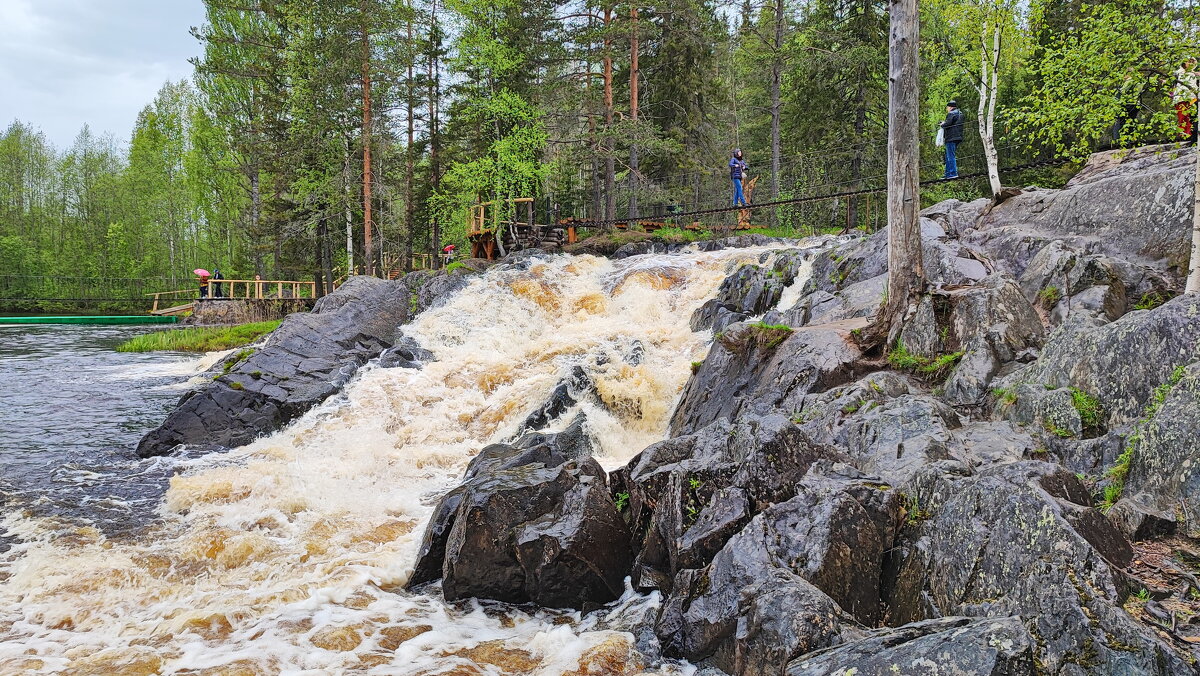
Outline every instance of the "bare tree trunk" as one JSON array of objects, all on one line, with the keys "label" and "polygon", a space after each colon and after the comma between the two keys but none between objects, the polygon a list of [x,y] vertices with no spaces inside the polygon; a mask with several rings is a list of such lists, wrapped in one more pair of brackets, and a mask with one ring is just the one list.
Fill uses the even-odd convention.
[{"label": "bare tree trunk", "polygon": [[[440,97],[440,81],[438,77],[437,48],[439,37],[437,17],[437,0],[431,2],[430,51],[427,65],[428,87],[428,103],[431,183],[434,194],[438,191],[440,186],[440,171],[439,167],[440,155],[438,145],[438,104]],[[438,217],[435,212],[431,217],[430,247],[431,267],[436,269],[440,264],[439,256],[441,232]]]},{"label": "bare tree trunk", "polygon": [[1185,290],[1186,294],[1200,292],[1200,146],[1195,146],[1195,172],[1193,226],[1193,236],[1190,257],[1190,267]]},{"label": "bare tree trunk", "polygon": [[[772,201],[778,199],[781,150],[781,85],[783,61],[783,46],[785,23],[785,0],[774,0],[774,35],[772,45],[771,78],[770,90],[771,102],[770,114],[771,118],[771,171],[772,175],[770,188]],[[773,225],[775,209],[771,209],[771,221]]]},{"label": "bare tree trunk", "polygon": [[372,241],[372,185],[373,179],[371,161],[371,128],[372,122],[370,38],[366,24],[366,11],[363,15],[362,47],[362,124],[363,164],[363,194],[365,275],[374,276],[374,263]]},{"label": "bare tree trunk", "polygon": [[877,333],[887,332],[887,343],[891,343],[898,334],[903,322],[916,306],[918,298],[925,286],[919,220],[919,98],[918,56],[919,22],[917,0],[889,0],[890,17],[888,180],[887,207],[889,233],[888,244],[888,296],[876,328]]},{"label": "bare tree trunk", "polygon": [[998,69],[1001,50],[1001,27],[998,22],[994,28],[993,43],[990,54],[986,44],[986,31],[981,37],[980,51],[981,59],[981,69],[978,85],[979,103],[978,108],[979,132],[983,146],[992,194],[997,196],[1002,189],[999,173],[998,155],[994,143],[994,121],[996,101],[998,94]]},{"label": "bare tree trunk", "polygon": [[351,160],[351,143],[348,136],[345,140],[346,153],[344,160],[343,180],[345,193],[344,215],[346,239],[347,271],[347,276],[355,274],[352,211],[351,207],[352,203],[351,170],[350,164]]},{"label": "bare tree trunk", "polygon": [[630,199],[629,212],[632,219],[638,219],[638,185],[639,179],[638,170],[639,164],[638,149],[636,141],[638,114],[639,63],[638,20],[638,10],[635,4],[630,10],[632,26],[631,39],[631,55],[630,94],[631,100],[630,111],[631,119],[634,125],[635,140],[630,147]]},{"label": "bare tree trunk", "polygon": [[605,159],[605,220],[611,220],[615,218],[616,201],[615,188],[615,168],[614,147],[612,135],[612,127],[614,114],[613,103],[613,67],[611,53],[611,38],[607,32],[612,20],[612,8],[604,8],[604,24],[605,28],[603,64],[605,120],[605,137],[604,141]]},{"label": "bare tree trunk", "polygon": [[[406,272],[411,270],[415,213],[413,184],[414,166],[413,148],[415,135],[414,122],[414,63],[416,55],[411,53],[407,65],[406,99],[407,135],[407,143],[405,155],[405,206],[403,256],[401,267]],[[413,28],[411,13],[407,22],[408,47],[413,44]]]},{"label": "bare tree trunk", "polygon": [[[257,160],[251,164],[250,173],[251,209],[250,219],[251,223],[250,231],[257,237],[259,230],[262,203],[259,166]],[[265,274],[262,257],[256,247],[254,256],[255,272],[260,275]]]}]

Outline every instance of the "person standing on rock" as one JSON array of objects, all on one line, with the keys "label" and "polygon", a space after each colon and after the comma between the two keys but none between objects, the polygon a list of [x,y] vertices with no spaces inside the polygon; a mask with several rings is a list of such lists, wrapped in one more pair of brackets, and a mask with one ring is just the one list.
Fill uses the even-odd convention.
[{"label": "person standing on rock", "polygon": [[946,180],[958,178],[957,160],[956,155],[957,146],[963,139],[964,114],[959,109],[956,101],[952,100],[947,103],[947,116],[940,124],[944,134],[945,156],[945,168],[944,179]]},{"label": "person standing on rock", "polygon": [[744,160],[742,151],[736,148],[729,162],[730,174],[733,187],[733,206],[747,206],[743,191],[743,180],[748,169],[748,164]]}]

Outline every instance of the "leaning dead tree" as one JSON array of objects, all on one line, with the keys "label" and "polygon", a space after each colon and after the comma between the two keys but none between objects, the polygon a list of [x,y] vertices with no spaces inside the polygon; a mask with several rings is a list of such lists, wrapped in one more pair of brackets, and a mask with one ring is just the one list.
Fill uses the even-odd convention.
[{"label": "leaning dead tree", "polygon": [[902,324],[914,311],[926,285],[919,218],[919,97],[918,60],[919,21],[917,0],[890,0],[888,163],[887,175],[888,265],[888,294],[873,333],[880,338],[886,335],[888,345],[898,336]]}]

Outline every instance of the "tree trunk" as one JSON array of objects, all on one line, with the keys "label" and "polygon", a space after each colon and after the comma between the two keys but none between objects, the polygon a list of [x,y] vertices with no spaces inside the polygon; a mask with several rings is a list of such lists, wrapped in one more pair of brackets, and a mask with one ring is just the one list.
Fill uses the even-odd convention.
[{"label": "tree trunk", "polygon": [[[414,122],[414,69],[415,53],[408,58],[406,90],[407,143],[405,155],[405,205],[404,228],[403,259],[401,267],[406,272],[411,270],[415,213],[413,184],[414,164],[413,148],[415,135]],[[413,27],[411,13],[407,22],[408,46],[413,45]]]},{"label": "tree trunk", "polygon": [[[437,19],[437,0],[431,2],[430,49],[427,67],[428,85],[429,149],[432,192],[437,193],[440,187],[440,171],[439,167],[440,155],[438,147],[438,103],[440,96],[440,81],[438,77],[437,51],[440,38]],[[431,267],[436,269],[440,263],[438,255],[440,248],[440,226],[437,214],[431,214],[430,243]]]},{"label": "tree trunk", "polygon": [[604,153],[605,157],[605,219],[610,221],[615,218],[616,201],[615,188],[615,166],[614,147],[612,135],[612,127],[614,114],[613,103],[613,67],[611,53],[611,39],[607,31],[611,24],[612,18],[612,9],[607,7],[604,11],[604,24],[605,28],[603,66],[604,88],[605,123]]},{"label": "tree trunk", "polygon": [[998,22],[994,29],[993,43],[990,54],[986,44],[986,25],[981,40],[981,68],[978,86],[979,100],[978,114],[979,124],[979,132],[983,146],[989,177],[989,181],[993,196],[998,195],[1002,189],[999,173],[998,155],[994,143],[994,121],[996,101],[998,94],[998,70],[1001,45],[1001,27]]},{"label": "tree trunk", "polygon": [[1193,219],[1193,236],[1190,257],[1190,267],[1185,290],[1186,294],[1200,292],[1200,146],[1194,146],[1195,162],[1194,202]]},{"label": "tree trunk", "polygon": [[638,170],[639,166],[638,149],[636,141],[638,115],[639,71],[638,10],[635,4],[630,10],[632,26],[631,39],[630,103],[630,114],[634,127],[634,141],[630,147],[630,199],[629,212],[632,219],[638,219],[638,189],[639,179]]},{"label": "tree trunk", "polygon": [[[259,231],[262,201],[261,194],[260,175],[257,160],[250,166],[250,189],[251,195],[250,232],[255,233],[256,238]],[[255,273],[261,275],[265,274],[262,256],[256,245],[254,257]]]},{"label": "tree trunk", "polygon": [[351,206],[353,202],[351,172],[351,143],[348,137],[344,140],[346,153],[344,158],[343,181],[345,193],[344,210],[347,264],[346,271],[347,276],[356,274],[354,263],[353,223]]},{"label": "tree trunk", "polygon": [[916,306],[918,298],[925,286],[919,220],[919,95],[918,60],[919,22],[917,0],[889,0],[890,26],[889,73],[888,180],[887,209],[889,233],[888,244],[888,295],[882,314],[875,328],[878,333],[887,332],[888,345],[896,338],[904,320]]},{"label": "tree trunk", "polygon": [[364,22],[362,34],[362,129],[361,133],[363,149],[363,196],[365,275],[374,276],[374,263],[372,241],[372,185],[373,179],[371,161],[371,130],[372,122],[370,37],[365,23],[366,14],[364,10],[363,15]]},{"label": "tree trunk", "polygon": [[[770,89],[771,103],[771,140],[771,181],[770,188],[772,201],[778,200],[780,185],[779,177],[781,153],[781,85],[783,62],[783,46],[785,23],[785,0],[774,0],[774,34],[772,46],[771,79]],[[775,225],[774,209],[771,209],[771,224]]]}]

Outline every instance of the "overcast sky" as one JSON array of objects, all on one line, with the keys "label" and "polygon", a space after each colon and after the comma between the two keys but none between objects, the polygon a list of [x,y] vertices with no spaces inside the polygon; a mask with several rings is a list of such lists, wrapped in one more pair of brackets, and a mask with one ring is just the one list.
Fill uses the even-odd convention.
[{"label": "overcast sky", "polygon": [[149,102],[165,81],[190,77],[192,69],[187,59],[198,54],[201,47],[188,31],[203,21],[202,0],[0,0],[0,125],[6,126],[15,118],[44,130],[50,141],[60,148],[69,145],[86,122],[96,134],[110,132],[123,142],[129,139],[137,113]]}]

